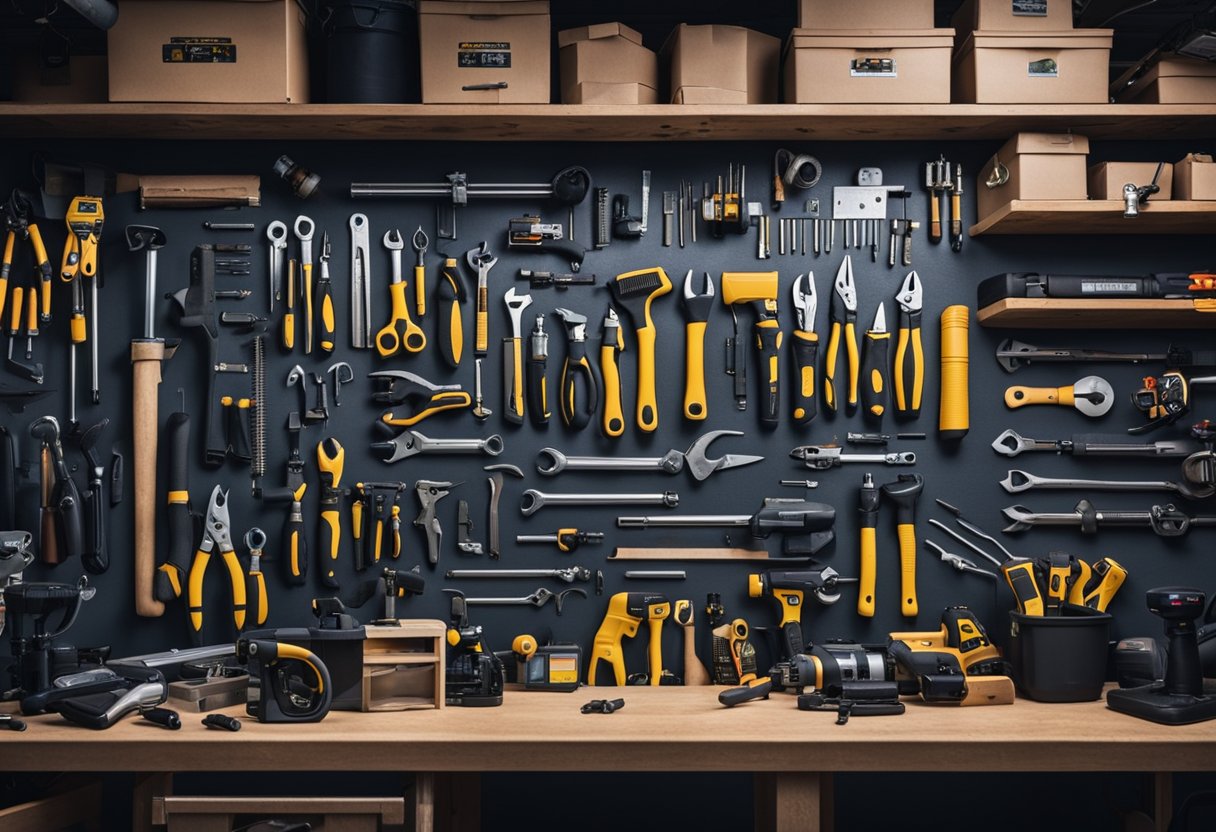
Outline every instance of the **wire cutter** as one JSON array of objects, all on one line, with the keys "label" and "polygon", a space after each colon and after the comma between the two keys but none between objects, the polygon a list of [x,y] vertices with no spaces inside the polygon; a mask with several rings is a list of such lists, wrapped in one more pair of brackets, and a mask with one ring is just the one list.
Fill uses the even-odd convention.
[{"label": "wire cutter", "polygon": [[588,425],[599,406],[599,392],[597,379],[586,353],[586,339],[587,317],[566,308],[557,308],[553,311],[565,324],[568,338],[567,353],[561,371],[559,390],[560,408],[564,424],[571,429],[581,430]]},{"label": "wire cutter", "polygon": [[924,358],[921,337],[921,321],[923,300],[922,287],[916,271],[910,271],[895,297],[900,309],[897,340],[893,371],[896,413],[899,417],[918,418],[922,400],[924,376]]},{"label": "wire cutter", "polygon": [[818,334],[814,332],[817,302],[813,271],[805,275],[799,274],[792,287],[792,300],[797,322],[792,341],[792,352],[794,363],[794,404],[793,415],[795,424],[802,425],[809,423],[816,416],[817,406],[815,395],[815,369],[818,358]]},{"label": "wire cutter", "polygon": [[850,415],[856,410],[858,402],[859,356],[856,332],[857,300],[851,258],[847,254],[838,271],[834,284],[834,292],[830,309],[830,329],[829,340],[825,361],[825,405],[829,412],[836,413],[839,409],[839,401],[836,394],[837,363],[843,337],[848,366],[847,411]]},{"label": "wire cutter", "polygon": [[232,591],[233,611],[233,621],[238,633],[244,629],[246,614],[246,576],[237,558],[232,541],[228,503],[228,493],[217,484],[212,492],[205,518],[202,539],[196,551],[188,576],[188,607],[191,630],[196,638],[201,634],[203,623],[203,589],[205,574],[214,550],[218,549],[228,573]]},{"label": "wire cutter", "polygon": [[386,379],[373,394],[373,401],[397,405],[404,404],[409,406],[408,412],[401,412],[390,409],[381,414],[380,421],[391,427],[410,427],[435,414],[448,410],[468,408],[473,404],[472,396],[459,385],[437,385],[412,372],[395,370],[371,372],[367,377],[375,379]]}]

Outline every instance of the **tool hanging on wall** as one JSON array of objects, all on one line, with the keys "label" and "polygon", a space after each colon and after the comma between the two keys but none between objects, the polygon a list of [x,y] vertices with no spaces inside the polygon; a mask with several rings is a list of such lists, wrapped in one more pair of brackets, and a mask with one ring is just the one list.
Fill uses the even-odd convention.
[{"label": "tool hanging on wall", "polygon": [[371,262],[369,220],[365,214],[355,212],[348,220],[351,242],[350,284],[351,326],[351,346],[355,349],[366,349],[372,346],[370,338],[371,322]]},{"label": "tool hanging on wall", "polygon": [[660,685],[663,677],[662,645],[661,641],[663,621],[671,614],[671,604],[667,597],[656,593],[615,593],[610,599],[604,618],[594,638],[587,674],[587,685],[595,686],[599,662],[606,661],[612,669],[615,685],[626,685],[627,677],[623,646],[624,639],[635,637],[643,619],[648,622],[649,632],[647,682],[654,687]]},{"label": "tool hanging on wall", "polygon": [[526,371],[526,409],[530,415],[533,426],[540,428],[547,426],[551,414],[548,397],[547,370],[549,336],[544,328],[544,315],[539,313],[536,317],[535,326],[528,339],[528,353]]},{"label": "tool hanging on wall", "polygon": [[563,422],[570,429],[580,431],[588,425],[599,407],[599,385],[586,353],[586,316],[576,313],[569,309],[558,307],[553,311],[564,323],[567,336],[567,349],[559,379],[559,407]]},{"label": "tool hanging on wall", "polygon": [[319,573],[322,585],[328,588],[337,589],[339,585],[335,570],[339,557],[342,539],[340,501],[348,492],[340,486],[344,468],[345,455],[343,446],[334,437],[327,437],[316,445],[316,454],[320,485],[318,541]]},{"label": "tool hanging on wall", "polygon": [[398,504],[401,495],[408,487],[407,483],[397,481],[377,482],[356,482],[352,507],[352,535],[355,542],[354,551],[354,564],[356,571],[361,572],[380,561],[383,556],[398,558],[401,550],[400,529],[400,508]]},{"label": "tool hanging on wall", "polygon": [[416,256],[416,262],[413,270],[415,294],[415,312],[420,317],[424,317],[426,313],[426,296],[425,279],[426,273],[425,256],[430,240],[420,225],[411,238],[411,244]]},{"label": "tool hanging on wall", "polygon": [[105,573],[109,567],[109,551],[106,516],[107,512],[103,489],[104,464],[96,449],[97,441],[109,423],[109,418],[105,418],[81,432],[77,441],[88,465],[88,487],[83,496],[83,506],[87,539],[82,555],[82,563],[87,572],[95,575]]},{"label": "tool hanging on wall", "polygon": [[622,396],[622,388],[619,364],[619,354],[625,350],[619,319],[615,310],[609,305],[602,323],[600,353],[600,371],[604,385],[604,403],[601,428],[604,434],[611,438],[619,437],[624,433],[625,423]]},{"label": "tool hanging on wall", "polygon": [[892,371],[896,418],[915,419],[919,417],[923,394],[925,367],[921,333],[921,320],[923,304],[923,291],[917,272],[910,271],[895,296],[899,308],[897,340]]},{"label": "tool hanging on wall", "polygon": [[213,488],[204,522],[202,537],[189,570],[187,599],[191,634],[196,646],[201,645],[201,635],[204,622],[203,593],[205,574],[213,553],[220,556],[226,569],[231,589],[233,624],[238,635],[244,630],[246,615],[246,576],[236,556],[232,541],[227,492],[218,485]]},{"label": "tool hanging on wall", "polygon": [[320,333],[318,344],[320,351],[328,355],[334,351],[336,340],[336,316],[329,265],[332,254],[327,230],[322,236],[321,251],[319,258],[320,273],[317,289],[317,310]]},{"label": "tool hanging on wall", "polygon": [[683,411],[685,418],[692,421],[705,420],[708,415],[708,405],[705,384],[704,344],[708,319],[712,310],[715,293],[712,278],[708,272],[704,273],[703,290],[699,293],[693,289],[693,269],[688,269],[683,283],[682,304],[685,320],[685,389]]},{"label": "tool hanging on wall", "polygon": [[762,248],[764,244],[763,213],[760,202],[746,202],[745,186],[746,166],[732,164],[728,165],[728,172],[725,180],[719,175],[714,193],[703,196],[701,203],[701,219],[710,225],[712,236],[717,239],[723,238],[727,230],[737,234],[745,234],[756,219],[760,228]]},{"label": "tool hanging on wall", "polygon": [[377,332],[375,339],[376,349],[381,358],[391,357],[402,352],[419,353],[426,347],[426,335],[410,317],[406,292],[407,285],[403,274],[402,257],[404,242],[399,230],[391,229],[384,234],[383,245],[389,252],[391,260],[390,301],[389,322]]},{"label": "tool hanging on wall", "polygon": [[847,413],[851,414],[857,407],[860,363],[856,331],[857,304],[851,257],[847,254],[837,273],[830,309],[830,328],[824,368],[825,395],[824,404],[829,413],[835,414],[840,408],[841,399],[837,397],[837,369],[839,356],[842,350],[846,354],[847,384],[843,392]]},{"label": "tool hanging on wall", "polygon": [[458,258],[446,257],[439,279],[437,292],[439,309],[436,317],[437,337],[441,356],[450,368],[459,368],[462,359],[465,343],[463,309],[468,297],[461,275]]},{"label": "tool hanging on wall", "polygon": [[283,526],[282,545],[287,583],[292,586],[304,585],[308,569],[306,541],[302,513],[302,502],[307,486],[304,476],[304,461],[301,450],[301,435],[305,424],[298,409],[289,412],[286,424],[289,454],[285,464],[285,485],[280,488],[256,490],[254,496],[267,504],[288,503],[288,512]]},{"label": "tool hanging on wall", "polygon": [[1057,405],[1074,408],[1087,417],[1096,418],[1106,414],[1114,404],[1113,388],[1105,379],[1095,376],[1086,376],[1072,385],[1055,388],[1033,388],[1014,386],[1006,389],[1004,399],[1006,406],[1011,409],[1037,404]]},{"label": "tool hanging on wall", "polygon": [[759,511],[751,515],[683,515],[661,516],[619,516],[616,524],[622,528],[647,528],[731,527],[746,528],[751,537],[758,540],[766,540],[775,533],[782,537],[782,553],[787,556],[813,556],[834,540],[835,509],[828,504],[797,499],[765,497]]},{"label": "tool hanging on wall", "polygon": [[774,153],[773,164],[772,195],[771,206],[773,211],[779,211],[786,199],[786,189],[808,190],[819,183],[822,173],[822,166],[817,158],[808,154],[798,154],[786,149],[779,149]]},{"label": "tool hanging on wall", "polygon": [[482,241],[479,246],[466,252],[465,257],[467,264],[477,272],[477,294],[475,304],[475,334],[474,349],[475,355],[483,356],[488,353],[489,338],[488,331],[489,302],[488,295],[488,274],[498,260],[488,248],[486,242]]},{"label": "tool hanging on wall", "polygon": [[524,334],[522,322],[522,314],[524,309],[531,305],[532,299],[530,295],[517,293],[513,285],[502,297],[511,321],[511,337],[503,339],[503,370],[502,377],[504,397],[504,419],[513,424],[522,424],[526,407],[525,400]]},{"label": "tool hanging on wall", "polygon": [[30,425],[30,435],[41,443],[41,519],[40,550],[44,562],[52,566],[74,557],[84,558],[86,551],[84,515],[81,497],[65,461],[58,420],[51,416],[43,416]]},{"label": "tool hanging on wall", "polygon": [[437,504],[450,493],[451,489],[462,483],[420,480],[415,483],[415,492],[419,500],[420,510],[413,522],[415,526],[424,530],[427,543],[427,554],[429,563],[433,566],[438,564],[444,531],[437,515]]},{"label": "tool hanging on wall", "polygon": [[659,418],[657,404],[656,375],[657,371],[656,352],[657,329],[651,316],[651,306],[655,299],[671,292],[672,283],[661,266],[619,274],[608,283],[615,303],[629,314],[634,326],[638,352],[636,425],[646,434],[658,429]]},{"label": "tool hanging on wall", "polygon": [[817,308],[817,298],[813,272],[797,275],[792,287],[792,298],[797,324],[792,336],[791,347],[794,374],[792,387],[794,401],[792,413],[795,424],[801,426],[809,423],[817,415],[817,401],[815,397],[816,375],[819,341],[818,334],[814,331]]},{"label": "tool hanging on wall", "polygon": [[886,327],[885,304],[880,303],[872,324],[871,328],[865,331],[861,360],[861,399],[863,416],[870,421],[880,425],[887,408],[887,377],[890,334]]},{"label": "tool hanging on wall", "polygon": [[[16,246],[18,239],[29,241],[34,257],[34,272],[40,281],[43,304],[42,320],[46,324],[50,319],[50,293],[52,269],[37,223],[31,219],[33,212],[33,201],[30,195],[18,189],[14,189],[0,210],[4,216],[6,231],[3,258],[0,262],[0,317],[4,309]],[[37,298],[39,287],[32,282],[26,295]],[[14,297],[14,306],[20,307],[20,303]]]},{"label": "tool hanging on wall", "polygon": [[573,240],[566,239],[564,229],[560,223],[543,223],[538,215],[525,215],[508,220],[508,248],[518,251],[534,251],[559,255],[567,261],[572,271],[576,272],[580,270],[587,251]]},{"label": "tool hanging on wall", "polygon": [[1158,377],[1148,376],[1143,379],[1141,388],[1132,396],[1132,402],[1150,421],[1128,429],[1128,433],[1134,435],[1145,433],[1176,422],[1190,411],[1190,398],[1193,387],[1216,384],[1216,376],[1196,377],[1189,378],[1178,371],[1169,371]]},{"label": "tool hanging on wall", "polygon": [[1173,504],[1155,505],[1146,511],[1121,510],[1109,511],[1099,510],[1087,500],[1081,500],[1071,512],[1049,513],[1032,512],[1024,506],[1018,505],[1007,507],[1001,511],[1010,524],[1003,530],[1008,533],[1021,532],[1037,526],[1076,526],[1085,534],[1096,534],[1102,526],[1136,527],[1146,526],[1161,537],[1181,537],[1194,527],[1216,527],[1216,515],[1192,515],[1178,509]]},{"label": "tool hanging on wall", "polygon": [[881,496],[896,505],[896,524],[899,547],[901,586],[901,613],[906,617],[915,618],[918,612],[918,603],[916,589],[916,557],[917,551],[915,521],[915,510],[924,486],[924,477],[919,474],[900,474],[896,481],[884,484],[880,489]]},{"label": "tool hanging on wall", "polygon": [[[93,404],[100,404],[99,351],[98,250],[104,225],[104,208],[100,197],[76,196],[70,202],[65,214],[65,220],[68,230],[61,265],[60,276],[62,281],[71,285],[73,298],[70,324],[69,381],[69,421],[75,427],[77,423],[75,409],[77,362],[76,347],[89,339],[91,352],[91,397]],[[85,280],[89,281],[87,315],[85,308]],[[49,295],[44,295],[43,304],[49,313]],[[91,338],[86,330],[91,326]]]},{"label": "tool hanging on wall", "polygon": [[1077,363],[1082,362],[1105,363],[1134,363],[1163,362],[1167,370],[1182,370],[1203,367],[1216,367],[1216,350],[1192,350],[1170,345],[1165,352],[1152,353],[1140,352],[1118,352],[1103,350],[1060,347],[1040,347],[1013,339],[1004,339],[997,347],[996,358],[1002,369],[1011,373],[1023,366],[1037,362],[1052,362]]},{"label": "tool hanging on wall", "polygon": [[621,193],[614,195],[612,201],[612,236],[621,239],[639,239],[645,236],[648,229],[648,220],[651,184],[651,171],[644,169],[641,173],[641,209],[639,217],[630,214],[629,195]]},{"label": "tool hanging on wall", "polygon": [[378,419],[379,423],[392,427],[411,427],[430,417],[443,412],[468,408],[473,404],[473,397],[458,384],[438,385],[412,372],[396,370],[370,372],[367,377],[376,381],[377,386],[372,396],[373,402],[390,404],[394,406],[383,412]]},{"label": "tool hanging on wall", "polygon": [[[778,272],[724,272],[721,277],[722,299],[729,308],[738,305],[749,305],[755,310],[754,343],[757,353],[761,404],[759,418],[761,423],[770,427],[775,426],[779,418],[780,393],[779,378],[780,352],[783,340],[778,314]],[[745,367],[747,361],[746,348],[747,339],[740,336],[735,316],[736,327],[733,338],[733,363],[735,370],[735,397],[737,410],[747,410],[746,372],[740,373],[740,367]]]}]

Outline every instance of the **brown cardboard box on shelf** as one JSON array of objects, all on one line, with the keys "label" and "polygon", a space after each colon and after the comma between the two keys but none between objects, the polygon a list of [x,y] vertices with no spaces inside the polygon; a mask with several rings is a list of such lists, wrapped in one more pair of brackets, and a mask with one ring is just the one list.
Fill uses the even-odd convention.
[{"label": "brown cardboard box on shelf", "polygon": [[1216,200],[1216,165],[1211,154],[1202,154],[1190,153],[1174,165],[1173,196],[1174,200]]},{"label": "brown cardboard box on shelf", "polygon": [[800,0],[797,27],[801,29],[828,30],[886,30],[905,29],[920,30],[934,28],[934,0],[839,0]]},{"label": "brown cardboard box on shelf", "polygon": [[13,57],[13,98],[15,102],[35,104],[74,104],[105,103],[108,99],[107,56],[72,55],[65,67],[43,71],[37,54],[21,52]]},{"label": "brown cardboard box on shelf", "polygon": [[[1123,186],[1129,183],[1139,186],[1146,185],[1153,181],[1158,162],[1103,162],[1088,168],[1088,195],[1091,200],[1123,200]],[[1150,201],[1164,201],[1172,199],[1173,185],[1173,164],[1165,163],[1157,180],[1160,191],[1150,196]]]},{"label": "brown cardboard box on shelf", "polygon": [[1065,31],[1028,33],[1001,31],[976,31],[966,37],[956,51],[953,66],[953,98],[956,103],[1103,103],[1108,101],[1108,69],[1113,29],[1074,29]]},{"label": "brown cardboard box on shelf", "polygon": [[950,103],[950,66],[953,32],[949,29],[934,29],[899,31],[817,31],[794,29],[787,47],[784,69],[786,103]]},{"label": "brown cardboard box on shelf", "polygon": [[305,38],[305,14],[294,0],[123,0],[120,17],[108,34],[109,101],[117,102],[307,103],[309,98],[307,56]]},{"label": "brown cardboard box on shelf", "polygon": [[737,26],[680,24],[669,36],[661,51],[663,61],[669,68],[669,102],[679,104],[753,104],[776,103],[781,43],[777,38]]},{"label": "brown cardboard box on shelf", "polygon": [[1038,31],[1061,31],[1073,28],[1072,0],[966,0],[951,19],[951,25],[962,35],[975,30]]},{"label": "brown cardboard box on shelf", "polygon": [[423,103],[456,103],[547,104],[550,100],[550,17],[548,0],[421,0],[418,4],[419,19],[422,99]]},{"label": "brown cardboard box on shelf", "polygon": [[1086,200],[1087,194],[1086,156],[1090,150],[1087,137],[1068,134],[1019,133],[1012,137],[979,171],[976,184],[977,215],[981,220],[1014,200]]},{"label": "brown cardboard box on shelf", "polygon": [[645,47],[640,33],[620,23],[605,23],[558,32],[559,60],[562,104],[658,104],[658,62],[656,54]]},{"label": "brown cardboard box on shelf", "polygon": [[1216,103],[1216,63],[1198,59],[1168,55],[1160,58],[1130,84],[1128,82],[1136,71],[1135,66],[1112,85],[1113,95],[1119,103],[1199,104]]}]

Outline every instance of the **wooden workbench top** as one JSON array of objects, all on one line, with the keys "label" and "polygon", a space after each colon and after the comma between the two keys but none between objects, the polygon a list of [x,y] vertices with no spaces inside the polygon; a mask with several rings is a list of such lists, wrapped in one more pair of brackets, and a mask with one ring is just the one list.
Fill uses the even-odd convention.
[{"label": "wooden workbench top", "polygon": [[[11,771],[201,771],[218,770],[511,771],[714,770],[899,771],[1198,771],[1216,769],[1216,721],[1183,727],[1161,726],[1109,711],[1103,702],[1049,705],[1020,699],[1011,706],[949,707],[909,700],[906,715],[895,717],[855,717],[845,726],[835,725],[835,714],[798,712],[793,696],[784,694],[729,710],[717,705],[717,688],[586,688],[567,694],[508,690],[502,707],[375,713],[333,712],[319,724],[264,725],[245,717],[241,707],[226,711],[242,717],[243,727],[237,734],[202,727],[199,714],[182,713],[182,730],[172,732],[133,717],[110,730],[95,732],[70,725],[55,714],[31,718],[27,732],[0,734],[0,768]],[[626,708],[612,714],[582,714],[579,707],[590,699],[624,697]]]}]

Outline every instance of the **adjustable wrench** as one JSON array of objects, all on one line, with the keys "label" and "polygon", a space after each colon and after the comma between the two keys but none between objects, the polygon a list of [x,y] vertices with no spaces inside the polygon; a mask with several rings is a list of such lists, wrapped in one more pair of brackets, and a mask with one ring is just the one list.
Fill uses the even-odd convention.
[{"label": "adjustable wrench", "polygon": [[1018,469],[1009,469],[1006,478],[999,483],[1009,493],[1019,493],[1037,488],[1061,490],[1086,489],[1109,491],[1168,491],[1176,493],[1188,499],[1204,499],[1216,492],[1216,488],[1209,485],[1193,486],[1188,482],[1095,480],[1039,477]]},{"label": "adjustable wrench", "polygon": [[528,489],[523,493],[521,503],[521,513],[525,516],[530,516],[546,505],[590,505],[609,506],[632,505],[659,505],[669,508],[678,507],[679,495],[674,492],[648,493],[547,493],[534,489]]},{"label": "adjustable wrench", "polygon": [[527,294],[518,294],[513,285],[503,296],[511,320],[512,334],[510,338],[504,340],[503,365],[503,387],[505,398],[504,418],[509,422],[515,424],[522,424],[525,409],[524,398],[523,341],[523,331],[521,321],[523,311],[532,303],[532,297]]},{"label": "adjustable wrench", "polygon": [[739,436],[744,434],[739,431],[719,430],[709,432],[696,439],[685,453],[672,449],[661,457],[589,457],[567,456],[552,448],[543,448],[538,453],[537,470],[543,475],[554,475],[564,470],[601,470],[612,471],[633,470],[660,471],[670,474],[679,473],[686,465],[695,480],[703,481],[716,471],[763,461],[763,456],[727,454],[715,459],[707,456],[706,449],[717,438],[728,435]]},{"label": "adjustable wrench", "polygon": [[383,460],[390,463],[422,453],[483,453],[490,456],[497,456],[503,452],[504,444],[501,435],[495,434],[485,438],[453,439],[433,439],[424,435],[417,431],[407,429],[390,441],[372,443],[371,447],[372,451],[387,451],[391,454]]},{"label": "adjustable wrench", "polygon": [[574,593],[586,598],[586,592],[579,588],[572,588],[556,593],[542,587],[527,596],[515,597],[500,597],[466,598],[465,603],[471,605],[531,605],[537,607],[542,607],[551,600],[555,600],[556,613],[560,616],[566,595]]},{"label": "adjustable wrench", "polygon": [[576,581],[586,582],[590,580],[592,575],[591,569],[575,566],[558,569],[482,569],[450,570],[445,573],[445,577],[451,579],[506,578],[555,578],[566,583],[572,583]]}]

